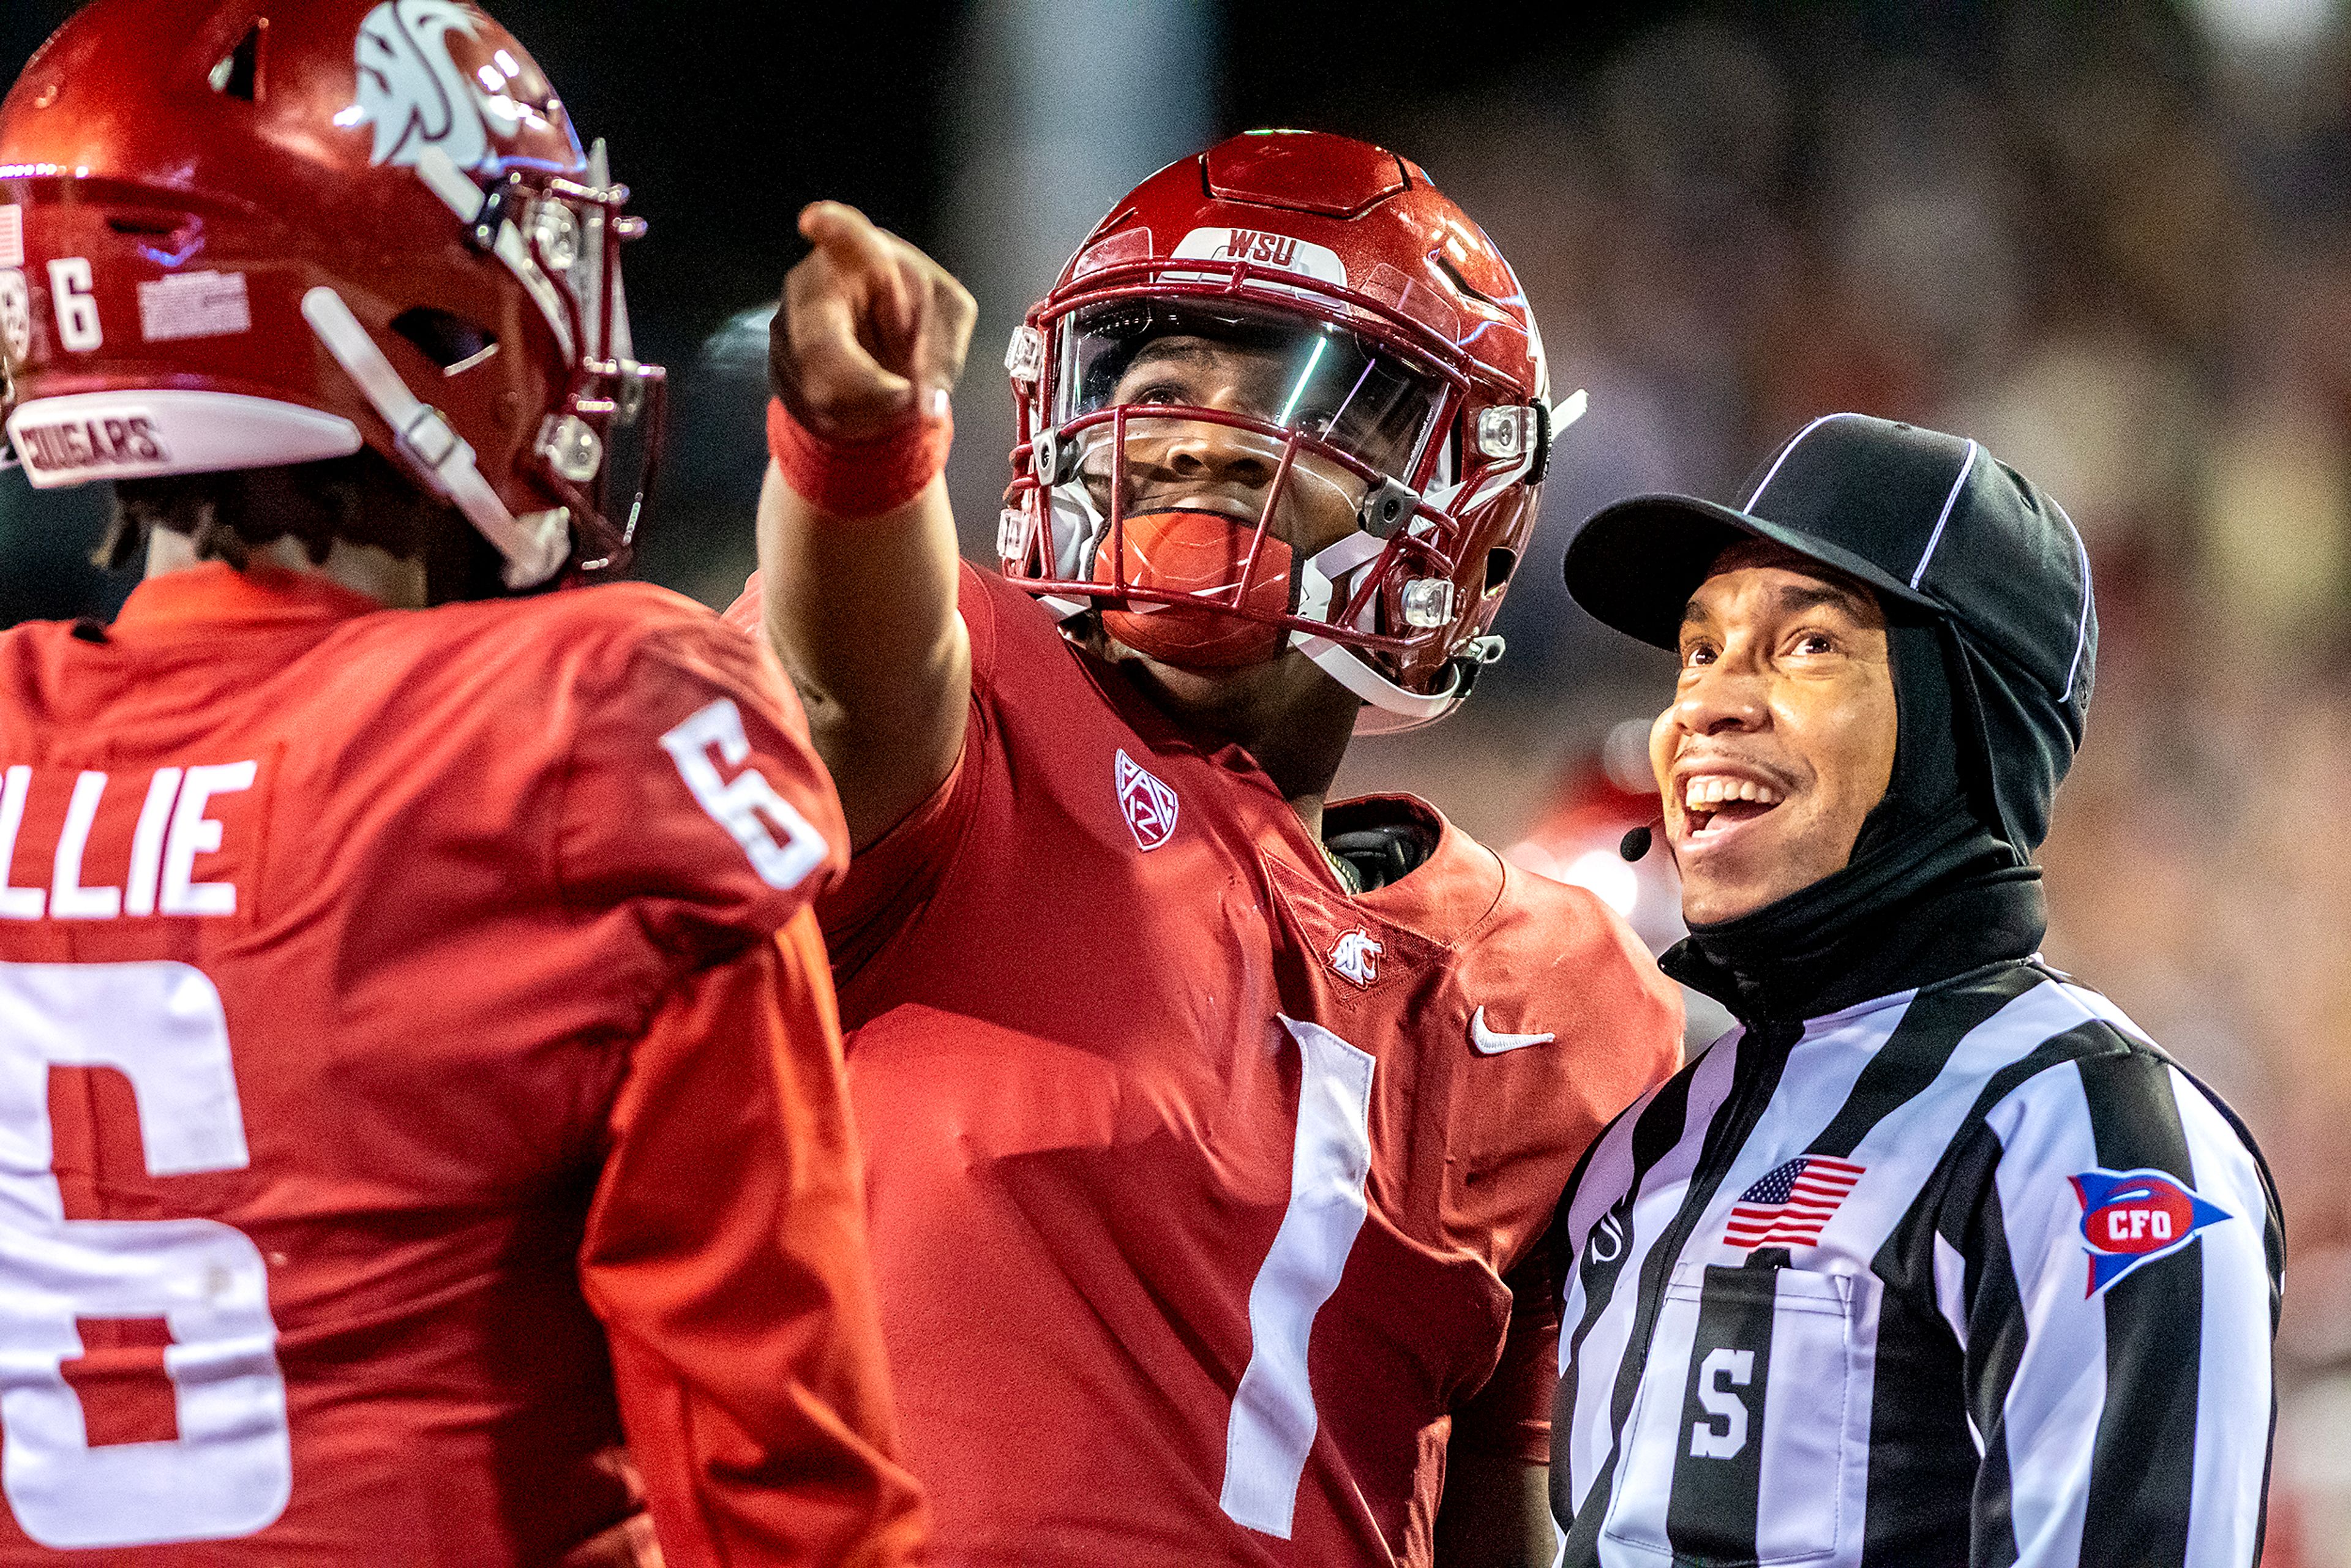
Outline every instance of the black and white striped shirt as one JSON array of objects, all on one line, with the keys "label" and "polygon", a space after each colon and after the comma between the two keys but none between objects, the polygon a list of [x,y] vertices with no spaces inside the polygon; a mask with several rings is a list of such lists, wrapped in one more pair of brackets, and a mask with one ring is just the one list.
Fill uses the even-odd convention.
[{"label": "black and white striped shirt", "polygon": [[1731,1032],[1620,1117],[1589,1152],[1562,1213],[1559,1256],[1573,1260],[1565,1287],[1552,1485],[1565,1565],[1800,1564],[1804,1568],[2071,1568],[2076,1564],[2249,1568],[2259,1548],[2273,1415],[2271,1349],[2283,1268],[2274,1193],[2253,1143],[2219,1099],[2174,1064],[2106,998],[2035,964],[2007,963],[1797,1025]]}]

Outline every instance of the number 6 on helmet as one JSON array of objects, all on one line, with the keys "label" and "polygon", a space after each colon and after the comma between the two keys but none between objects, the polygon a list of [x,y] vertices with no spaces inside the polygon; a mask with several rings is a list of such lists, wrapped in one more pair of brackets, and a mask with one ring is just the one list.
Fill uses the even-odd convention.
[{"label": "number 6 on helmet", "polygon": [[664,409],[664,371],[635,361],[620,267],[620,243],[644,230],[606,170],[601,142],[585,152],[554,89],[518,42],[480,10],[448,0],[345,0],[260,11],[247,0],[180,5],[101,0],[77,15],[31,61],[0,111],[0,314],[13,382],[5,429],[35,486],[301,464],[374,448],[464,515],[503,555],[508,589],[622,565],[652,476]]}]

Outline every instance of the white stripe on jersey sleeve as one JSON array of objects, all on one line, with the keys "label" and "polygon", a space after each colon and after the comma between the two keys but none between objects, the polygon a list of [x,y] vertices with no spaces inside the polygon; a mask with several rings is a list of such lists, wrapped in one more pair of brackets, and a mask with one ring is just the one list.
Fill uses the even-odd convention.
[{"label": "white stripe on jersey sleeve", "polygon": [[[1807,1022],[1768,1104],[1709,1199],[1708,1209],[1685,1243],[1677,1262],[1740,1266],[1750,1254],[1724,1239],[1729,1216],[1744,1193],[1765,1176],[1812,1145],[1850,1097],[1857,1081],[1905,1018],[1913,994],[1903,993],[1882,1004],[1850,1009]],[[1873,1186],[1871,1172],[1842,1200],[1838,1218]]]},{"label": "white stripe on jersey sleeve", "polygon": [[2199,1233],[2203,1262],[2199,1375],[2187,1561],[2194,1565],[2251,1563],[2260,1526],[2272,1411],[2271,1310],[2265,1239],[2268,1228],[2266,1191],[2251,1150],[2199,1089],[2175,1066],[2168,1071],[2188,1145],[2197,1194],[2246,1223],[2218,1223]]},{"label": "white stripe on jersey sleeve", "polygon": [[1565,1277],[1561,1334],[1558,1346],[1559,1371],[1563,1376],[1569,1365],[1573,1333],[1587,1306],[1580,1265],[1595,1224],[1630,1186],[1634,1175],[1633,1147],[1636,1124],[1666,1085],[1660,1084],[1648,1091],[1604,1131],[1586,1164],[1565,1218],[1563,1267]]},{"label": "white stripe on jersey sleeve", "polygon": [[[1656,1320],[1646,1373],[1628,1416],[1602,1542],[1604,1564],[1612,1562],[1607,1547],[1615,1542],[1621,1552],[1640,1551],[1644,1563],[1669,1558],[1667,1523],[1677,1465],[1684,1437],[1684,1396],[1701,1311],[1705,1264],[1685,1260],[1671,1270]],[[1762,1441],[1760,1428],[1749,1435],[1748,1442]]]},{"label": "white stripe on jersey sleeve", "polygon": [[2096,1018],[2110,1024],[2133,1039],[2150,1045],[2154,1043],[2150,1035],[2132,1019],[2112,1000],[2097,991],[2066,981],[2061,988]]},{"label": "white stripe on jersey sleeve", "polygon": [[2072,1563],[2078,1560],[2095,1439],[2106,1396],[2105,1318],[2102,1298],[2086,1295],[2088,1260],[2079,1234],[2080,1208],[2068,1177],[2099,1166],[2085,1093],[2076,1065],[2067,1061],[2036,1075],[1991,1110],[1985,1120],[2004,1148],[1993,1179],[2005,1238],[2029,1335],[2004,1403],[2001,1432],[1982,1438],[2005,1443],[2013,1532],[2021,1568]]},{"label": "white stripe on jersey sleeve", "polygon": [[[1592,1151],[1565,1218],[1567,1277],[1564,1327],[1570,1330],[1580,1318],[1583,1303],[1581,1273],[1573,1265],[1581,1260],[1593,1227],[1631,1185],[1634,1176],[1634,1141],[1635,1126],[1666,1086],[1663,1082],[1650,1089],[1609,1124]],[[1563,1333],[1560,1350],[1562,1371],[1565,1369],[1568,1346]]]},{"label": "white stripe on jersey sleeve", "polygon": [[[1931,1237],[1934,1290],[1938,1312],[1953,1332],[1963,1355],[1969,1342],[1965,1289],[1966,1260],[1938,1230]],[[1962,1398],[1962,1408],[1970,1435],[1980,1458],[1986,1451],[1986,1437],[1977,1424],[1972,1402]]]},{"label": "white stripe on jersey sleeve", "polygon": [[[1705,1053],[1692,1068],[1684,1124],[1675,1147],[1651,1168],[1632,1208],[1633,1249],[1617,1273],[1614,1295],[1579,1349],[1575,1404],[1567,1445],[1571,1505],[1577,1515],[1589,1504],[1588,1493],[1616,1442],[1612,1417],[1615,1383],[1637,1312],[1641,1275],[1659,1235],[1674,1218],[1710,1125],[1729,1091],[1736,1054],[1736,1030]],[[1583,1251],[1567,1260],[1570,1284],[1561,1341],[1562,1367],[1586,1309],[1581,1284]],[[1575,1205],[1583,1212],[1587,1197],[1595,1199],[1594,1218],[1622,1196],[1631,1176],[1629,1120],[1625,1160],[1610,1183],[1599,1186],[1588,1177]]]}]

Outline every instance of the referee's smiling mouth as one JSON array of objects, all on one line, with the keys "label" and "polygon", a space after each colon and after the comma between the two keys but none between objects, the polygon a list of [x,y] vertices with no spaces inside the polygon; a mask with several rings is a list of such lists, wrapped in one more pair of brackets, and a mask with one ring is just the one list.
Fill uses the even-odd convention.
[{"label": "referee's smiling mouth", "polygon": [[1683,771],[1678,780],[1688,839],[1694,842],[1705,841],[1766,815],[1779,806],[1789,793],[1785,789],[1738,771],[1702,765]]},{"label": "referee's smiling mouth", "polygon": [[1676,759],[1667,780],[1664,817],[1667,838],[1686,883],[1746,879],[1792,849],[1791,838],[1803,840],[1813,805],[1802,768],[1791,758],[1766,759],[1721,746],[1726,737],[1686,739],[1681,756]]}]

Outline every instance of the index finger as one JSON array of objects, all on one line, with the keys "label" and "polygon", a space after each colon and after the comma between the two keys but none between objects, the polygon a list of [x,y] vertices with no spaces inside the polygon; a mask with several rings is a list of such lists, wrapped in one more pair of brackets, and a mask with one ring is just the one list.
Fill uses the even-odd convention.
[{"label": "index finger", "polygon": [[914,306],[885,235],[859,210],[841,202],[820,201],[805,206],[799,217],[799,230],[841,275],[865,283],[871,291],[886,295],[889,301],[889,327],[893,335],[902,339],[912,331]]}]

